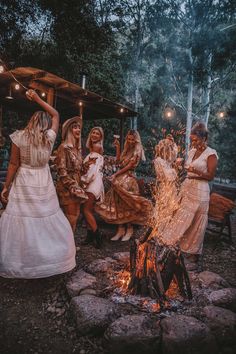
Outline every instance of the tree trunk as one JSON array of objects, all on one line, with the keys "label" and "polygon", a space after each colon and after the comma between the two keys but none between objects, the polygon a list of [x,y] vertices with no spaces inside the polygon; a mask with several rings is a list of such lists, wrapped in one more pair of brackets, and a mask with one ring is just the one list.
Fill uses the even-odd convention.
[{"label": "tree trunk", "polygon": [[188,81],[188,90],[187,109],[187,114],[186,131],[185,150],[186,155],[187,155],[189,147],[190,135],[192,124],[192,111],[193,91],[193,65],[192,48],[190,47],[188,51],[190,65],[190,69]]},{"label": "tree trunk", "polygon": [[204,120],[206,124],[207,126],[208,124],[208,123],[210,112],[210,97],[212,82],[212,73],[211,69],[212,57],[212,53],[210,53],[207,58],[207,85],[205,90],[204,99],[204,105],[205,109]]}]

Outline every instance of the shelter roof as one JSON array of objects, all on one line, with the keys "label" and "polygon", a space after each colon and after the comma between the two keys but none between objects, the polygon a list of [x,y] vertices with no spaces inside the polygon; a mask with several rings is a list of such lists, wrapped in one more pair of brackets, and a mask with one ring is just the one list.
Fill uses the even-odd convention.
[{"label": "shelter roof", "polygon": [[[79,113],[79,105],[82,104],[83,110],[83,115],[84,119],[107,119],[116,118],[118,119],[137,116],[137,113],[128,107],[112,101],[102,96],[83,88],[77,84],[68,81],[44,70],[30,67],[20,67],[0,73],[0,102],[5,106],[14,111],[26,111],[32,112],[38,109],[35,103],[29,101],[25,96],[25,89],[21,86],[19,90],[15,90],[14,86],[18,81],[26,87],[34,89],[40,93],[44,92],[48,95],[53,95],[54,105],[62,116],[75,115]],[[5,98],[10,94],[14,99]]]}]

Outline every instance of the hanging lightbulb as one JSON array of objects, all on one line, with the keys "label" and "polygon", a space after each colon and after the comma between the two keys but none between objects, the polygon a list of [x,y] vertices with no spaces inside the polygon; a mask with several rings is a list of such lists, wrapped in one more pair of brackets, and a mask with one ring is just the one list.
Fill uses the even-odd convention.
[{"label": "hanging lightbulb", "polygon": [[46,95],[45,91],[44,93],[43,91],[41,94],[42,97],[45,97]]},{"label": "hanging lightbulb", "polygon": [[82,101],[79,101],[79,106],[82,106],[83,105]]},{"label": "hanging lightbulb", "polygon": [[124,108],[120,108],[120,113],[123,113],[124,112]]},{"label": "hanging lightbulb", "polygon": [[224,118],[225,114],[225,112],[221,111],[223,112],[219,112],[219,116],[220,118]]},{"label": "hanging lightbulb", "polygon": [[4,66],[2,65],[0,65],[0,74],[4,72]]},{"label": "hanging lightbulb", "polygon": [[20,85],[18,83],[14,85],[15,90],[19,90],[20,89]]},{"label": "hanging lightbulb", "polygon": [[9,94],[10,95],[6,96],[6,99],[12,100],[13,99],[12,95],[11,86],[10,86],[9,90]]}]

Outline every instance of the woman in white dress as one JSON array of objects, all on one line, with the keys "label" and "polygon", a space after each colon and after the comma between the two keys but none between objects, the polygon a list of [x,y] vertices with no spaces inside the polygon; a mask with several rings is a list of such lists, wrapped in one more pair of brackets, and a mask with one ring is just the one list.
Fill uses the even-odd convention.
[{"label": "woman in white dress", "polygon": [[83,211],[88,227],[86,241],[82,244],[88,244],[94,241],[97,248],[100,248],[102,243],[102,238],[98,228],[96,220],[94,216],[94,209],[95,203],[99,201],[103,201],[104,197],[103,175],[102,171],[104,162],[103,153],[103,147],[104,133],[102,127],[93,127],[90,132],[87,140],[86,145],[90,152],[85,158],[83,163],[87,172],[86,174],[82,175],[81,179],[83,187],[88,195],[88,199],[83,205]]},{"label": "woman in white dress", "polygon": [[181,251],[187,254],[188,258],[192,260],[196,265],[202,252],[205,231],[207,226],[208,218],[208,212],[210,195],[210,191],[208,182],[214,179],[216,170],[218,157],[215,150],[207,146],[207,142],[208,132],[204,123],[198,122],[193,127],[191,131],[191,146],[185,166],[187,173],[187,177],[181,186],[180,195],[181,200],[180,205],[171,222],[163,231],[161,237],[167,245],[172,245],[179,244]]},{"label": "woman in white dress", "polygon": [[75,247],[73,233],[70,225],[59,206],[58,200],[48,164],[59,125],[59,116],[57,111],[39,97],[35,91],[29,90],[26,94],[27,98],[36,102],[47,112],[39,111],[34,113],[25,129],[17,131],[10,135],[12,142],[12,151],[6,181],[1,196],[3,200],[7,202],[7,206],[0,220],[0,275],[4,277],[17,278],[42,278],[69,271],[75,267]]},{"label": "woman in white dress", "polygon": [[155,235],[158,231],[159,235],[163,229],[170,221],[174,213],[178,207],[177,186],[176,187],[177,179],[177,174],[175,168],[173,168],[173,165],[177,159],[178,149],[173,139],[167,138],[161,140],[155,148],[156,155],[154,161],[153,161],[156,174],[157,182],[156,204],[154,209],[153,226],[153,232]]}]

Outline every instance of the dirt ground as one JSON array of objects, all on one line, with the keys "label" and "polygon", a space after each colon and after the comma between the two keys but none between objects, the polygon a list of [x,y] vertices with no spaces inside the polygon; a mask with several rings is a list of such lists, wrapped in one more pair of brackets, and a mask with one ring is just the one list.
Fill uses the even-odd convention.
[{"label": "dirt ground", "polygon": [[[77,336],[75,325],[69,310],[69,299],[65,285],[71,274],[67,274],[44,279],[34,280],[0,279],[0,354],[26,354],[30,353],[59,354],[68,354],[72,353],[83,354],[87,353],[91,354],[108,353],[106,343],[103,339],[89,336],[83,337]],[[236,286],[236,216],[234,214],[233,223],[233,235],[234,245],[229,244],[227,237],[219,241],[217,235],[211,235],[207,232],[204,245],[203,266],[204,270],[209,270],[217,273],[224,277],[234,288]],[[81,246],[80,250],[77,254],[77,269],[81,268],[95,259],[107,257],[116,252],[129,250],[129,243],[125,242],[110,242],[110,237],[115,233],[115,228],[110,226],[102,226],[105,241],[102,249],[98,250],[91,246]],[[76,241],[77,247],[85,236],[85,228],[79,226],[76,235]],[[57,311],[51,312],[47,309],[56,302]]]}]

